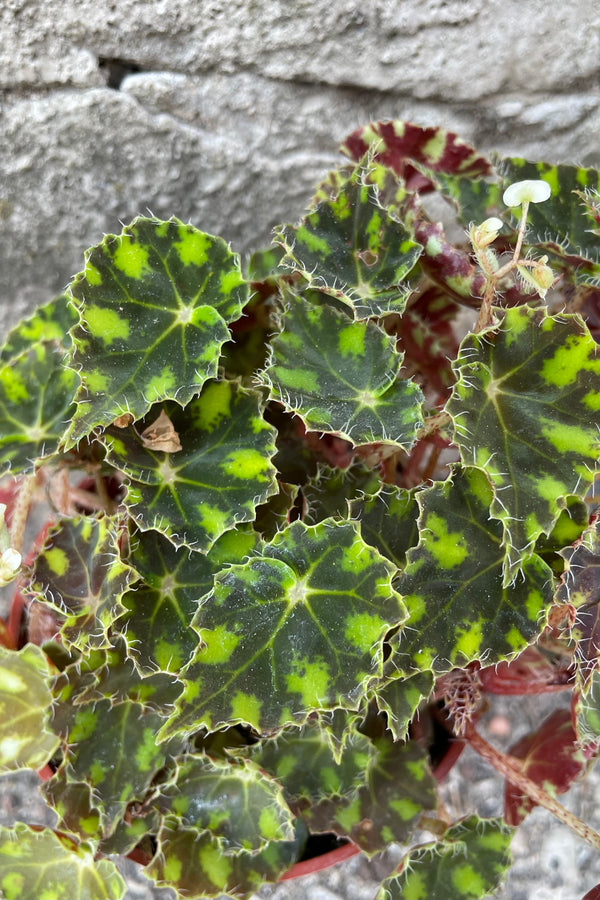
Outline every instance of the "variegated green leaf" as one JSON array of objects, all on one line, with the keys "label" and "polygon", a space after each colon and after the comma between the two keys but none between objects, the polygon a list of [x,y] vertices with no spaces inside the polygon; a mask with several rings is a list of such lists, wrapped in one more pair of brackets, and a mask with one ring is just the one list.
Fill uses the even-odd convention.
[{"label": "variegated green leaf", "polygon": [[303,486],[302,493],[306,509],[304,519],[308,523],[313,524],[332,516],[348,518],[350,501],[365,493],[374,493],[382,485],[378,474],[359,462],[344,469],[320,466],[316,476]]},{"label": "variegated green leaf", "polygon": [[596,752],[600,745],[600,672],[596,666],[590,673],[586,673],[586,683],[580,687],[574,706],[576,730],[579,741],[585,748],[593,748]]},{"label": "variegated green leaf", "polygon": [[107,460],[130,478],[125,504],[141,530],[155,529],[163,533],[177,546],[185,545],[205,553],[218,537],[241,522],[254,520],[256,507],[277,491],[274,466],[271,461],[275,453],[275,432],[262,417],[262,401],[258,394],[229,381],[210,381],[200,394],[182,410],[175,403],[166,407],[183,449],[172,453],[147,448],[139,434],[140,429],[154,422],[160,410],[157,406],[141,424],[123,429],[112,427],[104,434],[108,449]]},{"label": "variegated green leaf", "polygon": [[415,715],[420,704],[430,696],[434,685],[434,677],[432,671],[426,670],[405,678],[396,678],[374,688],[375,699],[380,710],[386,714],[388,727],[396,741],[407,739],[409,726]]},{"label": "variegated green leaf", "polygon": [[138,533],[132,540],[133,547],[128,562],[141,577],[141,582],[124,594],[121,601],[125,612],[114,625],[123,631],[136,666],[141,670],[176,672],[188,661],[198,644],[198,633],[190,627],[199,601],[213,587],[213,575],[227,563],[240,563],[258,546],[258,535],[248,526],[226,532],[213,546],[209,556],[191,552],[186,548],[175,548],[172,543],[156,531]]},{"label": "variegated green leaf", "polygon": [[154,801],[164,815],[176,815],[184,828],[193,828],[200,832],[208,830],[214,838],[220,838],[221,850],[225,855],[233,855],[242,850],[257,852],[273,841],[291,841],[294,837],[292,814],[284,799],[281,786],[258,768],[257,764],[249,760],[238,762],[212,760],[204,755],[187,754],[180,762],[174,780],[161,789],[158,799]]},{"label": "variegated green leaf", "polygon": [[598,223],[586,198],[597,196],[600,189],[600,172],[593,168],[588,169],[570,165],[554,165],[542,162],[534,163],[518,158],[502,159],[499,168],[504,186],[523,180],[544,180],[551,186],[551,197],[542,203],[531,204],[528,213],[527,243],[539,245],[552,257],[551,262],[560,265],[566,262],[570,277],[579,282],[598,284],[600,277],[600,241],[598,237]]},{"label": "variegated green leaf", "polygon": [[[49,783],[57,802],[61,802],[60,786],[72,783],[84,783],[90,786],[95,806],[100,816],[98,838],[109,836],[123,817],[129,803],[144,801],[147,790],[156,774],[172,756],[181,751],[183,743],[176,739],[157,745],[156,733],[165,720],[161,713],[153,712],[136,702],[129,700],[118,702],[103,699],[95,702],[70,705],[64,704],[60,721],[55,723],[68,743],[69,749],[55,784]],[[65,778],[60,778],[64,771]]]},{"label": "variegated green leaf", "polygon": [[483,467],[496,489],[490,512],[503,523],[503,543],[507,550],[506,582],[511,580],[541,534],[549,534],[570,494],[583,498],[593,479],[599,453],[600,403],[600,359],[597,346],[579,316],[551,317],[542,309],[520,307],[507,310],[500,326],[464,338],[456,365],[458,380],[446,409],[454,421],[454,439],[466,464]]},{"label": "variegated green leaf", "polygon": [[163,886],[171,886],[188,900],[208,900],[212,898],[221,898],[223,894],[240,898],[253,894],[264,882],[277,882],[284,873],[300,856],[307,833],[300,823],[293,841],[273,841],[257,852],[241,851],[231,855],[224,855],[221,841],[213,837],[209,831],[200,832],[182,827],[176,817],[167,816],[158,836],[158,850],[152,862],[144,872]]},{"label": "variegated green leaf", "polygon": [[36,830],[20,823],[11,828],[0,827],[0,889],[5,900],[54,900],[67,897],[71,900],[120,900],[124,897],[126,886],[114,863],[106,859],[96,861],[93,853],[87,845],[78,846],[75,841],[64,835],[59,835],[47,828]]},{"label": "variegated green leaf", "polygon": [[332,199],[323,199],[310,210],[298,226],[283,225],[274,238],[287,252],[280,264],[296,270],[313,286],[345,303],[361,317],[380,315],[391,311],[402,312],[408,296],[407,285],[403,285],[421,255],[422,248],[403,224],[393,217],[381,203],[379,191],[370,181],[372,173],[359,167],[341,184]]},{"label": "variegated green leaf", "polygon": [[[563,582],[557,592],[556,598],[559,603],[571,604],[576,611],[569,635],[576,643],[576,652],[574,656],[574,663],[578,679],[585,693],[600,669],[600,520],[596,519],[575,546],[562,551],[561,555],[567,563],[563,578]],[[597,683],[592,692],[600,697]],[[600,704],[596,703],[600,713]]]},{"label": "variegated green leaf", "polygon": [[304,719],[309,710],[356,706],[364,692],[364,681],[382,669],[382,638],[391,625],[399,625],[404,619],[404,608],[389,583],[395,568],[359,538],[355,523],[328,520],[314,527],[295,521],[245,564],[232,566],[216,576],[214,591],[203,602],[194,623],[201,636],[202,646],[181,676],[187,687],[164,734],[195,731],[202,725],[211,729],[241,721],[265,732]]},{"label": "variegated green leaf", "polygon": [[442,841],[423,845],[410,852],[401,863],[400,873],[385,879],[375,900],[481,900],[496,891],[500,886],[511,863],[510,847],[513,831],[506,826],[501,819],[480,819],[476,816],[470,816],[448,829]]},{"label": "variegated green leaf", "polygon": [[66,423],[74,413],[73,398],[79,382],[78,376],[64,365],[64,349],[55,341],[43,341],[33,345],[9,361],[0,365],[0,476],[10,470],[15,475],[23,471],[32,472],[36,463],[55,454]]},{"label": "variegated green leaf", "polygon": [[209,378],[216,376],[221,346],[230,338],[227,324],[239,318],[249,292],[236,255],[229,250],[226,242],[173,219],[166,221],[138,217],[117,236],[108,234],[99,245],[87,251],[85,269],[71,283],[69,291],[79,310],[82,323],[73,330],[75,351],[70,365],[81,374],[82,386],[77,396],[78,408],[65,440],[67,447],[128,411],[136,420],[145,415],[153,402],[172,398],[185,405]]},{"label": "variegated green leaf", "polygon": [[109,699],[113,702],[135,701],[153,712],[160,712],[167,717],[172,711],[174,702],[182,690],[182,685],[173,674],[157,670],[150,674],[141,674],[127,652],[127,645],[123,636],[113,635],[111,647],[99,650],[90,650],[68,666],[55,680],[54,693],[56,701],[53,716],[53,728],[64,731],[70,715],[70,705],[92,704],[98,700]]},{"label": "variegated green leaf", "polygon": [[58,747],[60,741],[47,725],[52,701],[49,685],[50,677],[47,659],[40,649],[32,644],[28,644],[17,652],[0,647],[0,773],[26,767],[38,769],[43,767]]},{"label": "variegated green leaf", "polygon": [[335,433],[357,444],[383,441],[409,448],[414,441],[417,429],[422,425],[422,394],[416,384],[398,377],[403,358],[395,349],[394,341],[372,322],[352,321],[334,309],[310,305],[300,298],[289,294],[281,333],[273,340],[271,362],[262,378],[269,386],[273,397],[281,401],[288,409],[301,415],[309,430]]},{"label": "variegated green leaf", "polygon": [[41,786],[41,791],[50,807],[54,809],[58,816],[57,829],[75,835],[82,840],[96,841],[102,832],[100,821],[100,813],[94,805],[92,798],[92,788],[89,783],[69,781],[62,767],[49,781],[45,781]]},{"label": "variegated green leaf", "polygon": [[377,753],[370,758],[364,774],[365,782],[346,806],[336,809],[332,825],[336,832],[346,834],[369,855],[380,852],[392,842],[407,843],[418,826],[422,814],[438,809],[436,783],[429,769],[426,751],[415,742],[394,742],[386,736],[375,741]]},{"label": "variegated green leaf", "polygon": [[107,631],[123,608],[120,603],[120,597],[135,574],[120,558],[118,533],[114,522],[108,517],[65,520],[50,530],[44,546],[34,562],[28,590],[41,602],[48,605],[64,622],[61,629],[62,639],[69,645],[81,648],[88,646],[108,646]]},{"label": "variegated green leaf", "polygon": [[350,504],[350,515],[359,522],[362,536],[367,543],[377,548],[381,554],[391,561],[399,568],[404,568],[407,550],[418,542],[417,522],[419,511],[414,492],[386,485],[371,497],[353,499]]},{"label": "variegated green leaf", "polygon": [[61,294],[50,302],[37,308],[32,315],[21,320],[9,333],[4,344],[0,350],[0,362],[5,363],[15,358],[33,344],[44,342],[53,342],[61,346],[65,351],[71,347],[71,338],[68,330],[78,322],[78,315],[70,305],[66,294]]},{"label": "variegated green leaf", "polygon": [[[310,721],[305,726],[285,730],[274,739],[265,739],[245,751],[256,764],[276,778],[283,787],[287,801],[299,812],[307,808],[311,811],[320,803],[336,798],[344,798],[345,804],[364,782],[364,770],[376,750],[369,739],[354,729],[348,737],[338,760],[335,756],[330,741],[322,727]],[[344,710],[344,720],[348,716]]]},{"label": "variegated green leaf", "polygon": [[397,586],[409,609],[409,619],[401,637],[397,665],[400,670],[427,669],[440,673],[477,659],[484,659],[490,664],[518,653],[540,633],[553,595],[552,571],[540,558],[533,554],[523,561],[522,575],[514,584],[503,586],[502,574],[505,555],[502,545],[502,524],[488,516],[493,491],[484,473],[478,468],[456,469],[452,478],[420,492],[419,544],[408,551],[406,569]]}]

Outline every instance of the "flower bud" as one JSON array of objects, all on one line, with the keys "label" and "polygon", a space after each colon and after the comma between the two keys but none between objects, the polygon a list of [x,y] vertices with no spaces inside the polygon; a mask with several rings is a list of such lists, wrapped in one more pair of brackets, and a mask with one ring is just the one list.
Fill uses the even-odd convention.
[{"label": "flower bud", "polygon": [[496,217],[490,217],[479,225],[471,225],[469,232],[470,239],[474,249],[484,248],[493,242],[497,237],[503,225],[502,220]]},{"label": "flower bud", "polygon": [[554,272],[547,264],[548,256],[543,256],[535,267],[529,267],[521,265],[517,265],[517,269],[522,278],[535,289],[540,297],[544,299],[548,289],[551,287],[554,281]]}]

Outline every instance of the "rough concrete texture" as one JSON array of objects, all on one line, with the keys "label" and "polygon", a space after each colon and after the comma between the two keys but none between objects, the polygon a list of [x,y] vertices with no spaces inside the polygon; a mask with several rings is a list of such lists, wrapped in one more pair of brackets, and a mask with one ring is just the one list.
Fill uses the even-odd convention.
[{"label": "rough concrete texture", "polygon": [[137,214],[174,215],[225,237],[241,252],[268,242],[271,226],[300,216],[313,184],[336,161],[339,142],[351,130],[371,119],[399,117],[449,127],[481,147],[525,156],[600,165],[600,88],[600,7],[591,0],[549,5],[541,0],[452,0],[336,0],[228,0],[124,0],[118,3],[91,0],[4,0],[0,7],[0,299],[4,325],[14,322],[24,308],[51,297],[82,267],[84,249]]},{"label": "rough concrete texture", "polygon": [[[374,118],[402,118],[449,127],[482,149],[535,158],[600,166],[600,5],[591,0],[555,3],[539,0],[231,0],[1,0],[0,15],[0,333],[27,308],[52,296],[82,267],[84,249],[138,214],[174,215],[227,238],[241,253],[267,242],[273,224],[300,216],[314,183],[338,160],[337,147],[347,132]],[[514,839],[516,863],[499,897],[504,900],[579,900],[600,878],[600,859],[544,813],[536,810]],[[377,894],[372,868],[361,857],[319,876],[262,890],[260,900],[368,900]],[[461,763],[482,814],[500,811],[500,788],[483,763],[469,756]],[[33,803],[41,822],[47,813],[31,797],[32,784],[4,778],[1,782],[1,821],[30,817],[18,804]],[[594,770],[584,788],[574,788],[572,803],[597,827],[600,823],[596,805],[600,779]],[[173,896],[168,892],[155,892],[130,873],[128,900]]]}]

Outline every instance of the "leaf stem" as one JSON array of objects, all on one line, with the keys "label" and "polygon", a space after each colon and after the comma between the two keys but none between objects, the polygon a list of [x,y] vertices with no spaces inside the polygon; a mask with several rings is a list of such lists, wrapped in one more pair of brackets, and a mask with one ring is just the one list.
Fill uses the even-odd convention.
[{"label": "leaf stem", "polygon": [[483,738],[472,725],[468,725],[464,737],[477,753],[487,760],[491,765],[537,804],[545,808],[581,838],[600,852],[600,835],[586,823],[568,810],[539,785],[528,777],[524,772],[518,760],[496,749]]}]

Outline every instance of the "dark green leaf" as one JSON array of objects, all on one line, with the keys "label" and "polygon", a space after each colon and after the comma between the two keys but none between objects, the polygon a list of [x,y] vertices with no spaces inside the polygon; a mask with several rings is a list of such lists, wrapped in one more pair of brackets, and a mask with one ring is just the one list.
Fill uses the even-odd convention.
[{"label": "dark green leaf", "polygon": [[[299,728],[286,729],[274,739],[264,739],[246,751],[256,764],[276,778],[283,787],[287,801],[297,808],[299,804],[312,808],[323,801],[336,797],[343,797],[347,799],[353,795],[363,782],[365,768],[376,750],[370,740],[354,730],[346,740],[340,758],[336,759],[329,740],[322,727],[311,722]],[[349,715],[345,710],[344,719]]]},{"label": "dark green leaf", "polygon": [[125,611],[116,623],[116,627],[122,629],[137,667],[142,671],[161,669],[167,672],[177,672],[189,659],[198,644],[198,635],[190,626],[199,601],[212,587],[214,574],[226,563],[241,562],[258,545],[258,537],[251,527],[241,527],[225,533],[213,546],[209,556],[191,552],[186,548],[176,549],[171,542],[156,531],[140,532],[132,538],[132,549],[128,562],[140,574],[142,582],[124,594],[121,601]]},{"label": "dark green leaf", "polygon": [[335,197],[318,202],[297,226],[284,225],[276,234],[276,240],[287,252],[281,264],[297,271],[313,286],[345,303],[361,318],[404,309],[408,293],[403,283],[421,255],[422,247],[414,241],[412,234],[382,205],[377,187],[368,182],[373,173],[358,167],[339,187]]},{"label": "dark green leaf", "polygon": [[598,238],[598,224],[592,208],[585,195],[597,195],[600,188],[600,171],[569,165],[552,165],[544,162],[534,163],[518,158],[508,158],[501,161],[499,170],[505,186],[518,181],[530,179],[546,181],[552,189],[551,197],[545,202],[530,205],[528,215],[527,243],[539,246],[551,255],[551,265],[555,260],[560,265],[564,260],[568,265],[569,274],[580,282],[597,284],[600,277],[600,242]]},{"label": "dark green leaf", "polygon": [[168,816],[158,836],[159,850],[145,873],[162,885],[172,886],[187,900],[207,900],[219,897],[224,893],[238,897],[245,897],[253,893],[265,882],[275,882],[299,858],[306,836],[305,830],[299,825],[294,841],[274,841],[258,852],[241,851],[232,855],[224,855],[220,840],[212,837],[211,832],[183,828],[175,817]]},{"label": "dark green leaf", "polygon": [[598,430],[600,426],[600,361],[595,343],[579,316],[550,317],[545,310],[520,307],[507,310],[500,326],[464,338],[456,365],[458,380],[446,409],[454,420],[454,439],[466,464],[483,467],[496,489],[490,512],[503,523],[503,543],[508,552],[505,581],[511,580],[541,534],[549,534],[571,494],[583,498],[592,480],[599,453]]},{"label": "dark green leaf", "polygon": [[364,693],[364,681],[382,668],[381,639],[392,624],[401,624],[405,612],[390,584],[393,566],[360,539],[354,523],[328,520],[313,528],[296,521],[244,565],[235,565],[216,576],[214,592],[204,600],[194,622],[204,643],[182,676],[187,685],[178,710],[163,733],[191,732],[203,725],[210,729],[242,721],[264,732],[305,718],[310,709],[330,709],[340,706],[353,707]]},{"label": "dark green leaf", "polygon": [[363,540],[378,549],[380,553],[395,564],[400,569],[404,568],[407,550],[418,542],[417,522],[419,511],[414,492],[384,484],[373,496],[360,499],[353,499],[350,504],[350,515],[359,522]]},{"label": "dark green leaf", "polygon": [[234,855],[241,850],[259,851],[272,841],[293,841],[294,831],[291,812],[284,799],[281,786],[274,780],[261,772],[257,765],[249,760],[235,764],[230,761],[211,760],[208,756],[189,754],[181,760],[173,781],[161,789],[157,804],[163,814],[177,816],[184,828],[192,828],[200,832],[208,830],[214,838],[220,838],[221,850],[225,855]]},{"label": "dark green leaf", "polygon": [[420,704],[430,696],[434,685],[434,677],[432,671],[422,671],[406,678],[396,678],[387,682],[383,686],[374,688],[375,699],[380,710],[386,713],[388,727],[396,741],[401,741],[407,738],[410,723],[413,719]]},{"label": "dark green leaf", "polygon": [[420,543],[408,551],[406,569],[397,586],[409,608],[409,619],[400,639],[399,669],[428,668],[440,673],[477,659],[483,659],[490,664],[519,652],[539,634],[553,595],[552,573],[548,566],[534,554],[523,561],[521,577],[512,585],[502,586],[502,573],[505,556],[502,546],[502,525],[488,516],[493,491],[484,473],[476,468],[456,469],[452,479],[422,491],[418,497],[422,512],[419,521]]},{"label": "dark green leaf", "polygon": [[306,506],[304,521],[313,524],[332,516],[348,518],[350,501],[365,493],[374,493],[381,485],[381,481],[377,473],[363,464],[358,462],[345,469],[320,466],[317,475],[303,487],[302,493]]},{"label": "dark green leaf", "polygon": [[70,420],[74,413],[73,399],[79,380],[74,372],[64,367],[64,351],[57,342],[43,342],[34,344],[14,358],[0,366],[0,476],[10,470],[15,475],[22,471],[33,471],[35,463],[56,453],[64,428],[64,422]]},{"label": "dark green leaf", "polygon": [[44,342],[53,342],[61,346],[66,351],[71,347],[71,337],[67,331],[78,322],[78,315],[69,303],[66,294],[61,294],[48,303],[36,309],[32,315],[21,320],[9,333],[3,346],[0,351],[0,362],[4,363],[14,359],[22,352],[29,349],[31,345]]},{"label": "dark green leaf", "polygon": [[375,900],[481,900],[498,889],[511,863],[510,846],[513,832],[499,819],[480,819],[476,816],[470,816],[448,829],[442,841],[421,846],[410,852],[404,859],[400,867],[400,874],[393,875],[384,882]]},{"label": "dark green leaf", "polygon": [[416,385],[398,377],[403,357],[395,349],[395,341],[371,322],[351,321],[345,315],[327,307],[315,307],[290,294],[281,332],[273,341],[271,364],[262,377],[271,390],[272,395],[292,411],[300,414],[310,430],[335,433],[357,444],[384,441],[409,448],[414,441],[417,429],[422,425],[422,393]]},{"label": "dark green leaf", "polygon": [[123,611],[120,601],[121,595],[136,574],[120,559],[118,525],[107,516],[96,519],[65,520],[50,531],[42,550],[35,560],[28,589],[38,600],[49,606],[65,620],[60,633],[67,644],[77,647],[108,645],[107,631],[118,614]]},{"label": "dark green leaf", "polygon": [[165,719],[160,714],[147,710],[140,704],[129,700],[115,703],[104,699],[96,702],[74,705],[65,712],[61,724],[70,749],[63,766],[66,778],[49,787],[60,802],[60,784],[85,783],[90,786],[95,805],[100,815],[100,836],[109,836],[126,811],[128,804],[143,801],[152,780],[168,759],[182,749],[182,741],[175,740],[157,746],[155,735]]},{"label": "dark green leaf", "polygon": [[123,413],[131,413],[135,421],[147,413],[152,403],[172,398],[185,405],[207,380],[216,375],[221,346],[230,338],[227,324],[239,318],[249,292],[242,276],[238,257],[229,250],[226,242],[173,219],[166,221],[137,217],[119,236],[107,235],[99,245],[86,252],[86,266],[68,288],[79,309],[82,323],[72,331],[76,349],[71,364],[82,376],[82,386],[77,396],[78,408],[65,441],[69,447],[101,425],[106,426]]},{"label": "dark green leaf", "polygon": [[[173,544],[206,552],[221,534],[232,529],[239,523],[253,521],[256,507],[277,491],[274,466],[271,461],[275,453],[274,431],[263,418],[261,396],[229,381],[210,381],[199,395],[182,410],[169,405],[169,416],[181,442],[182,450],[174,454],[147,448],[134,425],[122,430],[112,426],[105,434],[108,449],[107,460],[131,478],[125,502],[132,516],[143,531],[154,529],[166,535]],[[159,410],[155,407],[147,419],[147,425],[155,420]]]},{"label": "dark green leaf", "polygon": [[435,780],[429,770],[426,751],[413,741],[405,743],[392,741],[387,736],[375,741],[377,752],[370,760],[365,772],[365,781],[346,807],[335,811],[335,830],[347,834],[369,855],[379,852],[392,842],[407,843],[417,826],[423,812],[437,809],[438,804]]},{"label": "dark green leaf", "polygon": [[69,719],[69,706],[73,703],[80,705],[107,698],[114,702],[123,702],[127,700],[138,702],[151,711],[169,715],[176,699],[182,689],[182,684],[171,673],[156,671],[149,675],[141,675],[133,661],[128,655],[124,637],[115,635],[109,648],[100,650],[90,650],[58,676],[55,682],[54,691],[56,699],[63,702],[55,705],[53,725],[56,729],[64,731],[63,723]]}]

